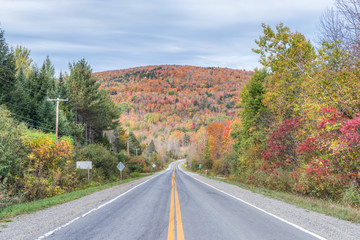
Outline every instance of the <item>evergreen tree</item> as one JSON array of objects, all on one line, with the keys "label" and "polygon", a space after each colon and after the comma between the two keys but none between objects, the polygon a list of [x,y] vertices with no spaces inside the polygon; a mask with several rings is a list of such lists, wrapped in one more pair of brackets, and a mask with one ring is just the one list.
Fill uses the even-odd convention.
[{"label": "evergreen tree", "polygon": [[11,93],[14,89],[15,79],[16,70],[15,59],[15,55],[11,52],[10,51],[4,37],[4,31],[0,29],[0,103],[5,103],[11,101]]},{"label": "evergreen tree", "polygon": [[152,139],[146,150],[146,156],[148,157],[152,155],[154,153],[156,154],[157,153],[155,145],[153,140]]},{"label": "evergreen tree", "polygon": [[76,63],[74,62],[69,65],[70,69],[70,75],[66,81],[66,85],[69,92],[70,98],[74,107],[75,116],[77,122],[84,123],[85,127],[84,135],[87,142],[93,142],[94,136],[102,140],[102,130],[109,129],[114,129],[117,125],[117,121],[119,114],[113,102],[105,90],[99,90],[100,85],[93,76],[91,66],[83,59],[82,59]]},{"label": "evergreen tree", "polygon": [[[130,154],[136,155],[136,151],[138,156],[142,154],[142,150],[140,144],[138,140],[134,134],[133,132],[130,132],[128,136],[129,146],[129,147]],[[137,152],[136,150],[137,148]]]}]

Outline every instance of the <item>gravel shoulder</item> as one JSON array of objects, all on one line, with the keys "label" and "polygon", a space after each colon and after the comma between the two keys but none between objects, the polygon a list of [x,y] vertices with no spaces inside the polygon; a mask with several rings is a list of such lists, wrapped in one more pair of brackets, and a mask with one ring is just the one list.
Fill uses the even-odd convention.
[{"label": "gravel shoulder", "polygon": [[287,221],[297,225],[322,237],[331,240],[360,240],[360,224],[358,224],[342,220],[336,218],[297,207],[290,204],[261,195],[241,188],[237,186],[219,181],[206,178],[197,174],[184,171],[187,174],[196,179],[206,183],[229,194],[279,217]]},{"label": "gravel shoulder", "polygon": [[52,230],[61,225],[94,208],[104,203],[140,184],[162,173],[158,173],[153,175],[142,178],[99,191],[73,201],[58,205],[29,214],[21,215],[11,219],[13,221],[1,223],[0,232],[0,240],[13,240],[34,239],[41,234]]}]

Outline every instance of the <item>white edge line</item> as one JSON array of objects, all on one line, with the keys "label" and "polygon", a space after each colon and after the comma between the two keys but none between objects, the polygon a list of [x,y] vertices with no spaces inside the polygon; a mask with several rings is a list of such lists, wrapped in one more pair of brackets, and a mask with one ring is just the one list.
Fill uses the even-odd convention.
[{"label": "white edge line", "polygon": [[181,169],[181,168],[178,167],[178,169],[190,177],[216,190],[233,198],[250,206],[273,217],[294,227],[317,238],[321,240],[327,240],[327,239],[316,234],[310,231],[305,229],[302,227],[288,221],[265,210],[258,207],[241,199],[230,194],[213,186],[198,179],[197,179]]},{"label": "white edge line", "polygon": [[140,186],[157,177],[165,173],[167,170],[162,173],[157,175],[156,175],[149,179],[141,183],[112,199],[97,207],[92,209],[78,217],[77,217],[62,225],[58,227],[51,231],[50,231],[43,235],[37,238],[36,240],[40,240],[45,238],[62,229],[68,226],[81,218],[82,218],[95,211],[113,202],[119,198],[130,192]]}]

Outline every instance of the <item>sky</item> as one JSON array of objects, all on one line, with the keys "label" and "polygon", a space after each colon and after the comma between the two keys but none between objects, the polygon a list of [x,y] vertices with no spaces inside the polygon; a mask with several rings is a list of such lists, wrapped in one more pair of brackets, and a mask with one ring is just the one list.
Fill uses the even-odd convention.
[{"label": "sky", "polygon": [[258,62],[259,56],[250,50],[256,47],[255,41],[262,33],[262,22],[274,27],[281,22],[293,31],[301,32],[314,43],[318,40],[318,36],[321,16],[327,9],[333,7],[335,0],[146,0],[0,0],[0,28],[5,31],[5,39],[9,46],[14,47],[21,45],[31,50],[31,58],[40,66],[48,55],[56,69],[57,75],[60,71],[68,72],[69,63],[85,58],[91,66],[94,72],[122,69],[141,66],[166,64],[187,65],[210,67],[223,67],[250,70],[261,66]]}]

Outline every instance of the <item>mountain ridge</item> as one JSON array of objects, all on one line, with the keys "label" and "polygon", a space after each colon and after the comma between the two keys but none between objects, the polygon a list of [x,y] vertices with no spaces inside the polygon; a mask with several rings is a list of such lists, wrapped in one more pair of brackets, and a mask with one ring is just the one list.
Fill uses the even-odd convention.
[{"label": "mountain ridge", "polygon": [[239,93],[243,85],[247,83],[253,73],[249,71],[215,67],[206,67],[171,65],[154,65],[118,70],[99,72],[93,74],[101,84],[101,88],[107,90],[122,112],[120,120],[129,132],[133,131],[141,143],[148,145],[152,139],[156,143],[157,147],[166,141],[170,141],[172,137],[177,138],[180,146],[185,146],[184,142],[188,141],[201,126],[205,126],[212,122],[233,121],[237,116],[237,105]]}]

